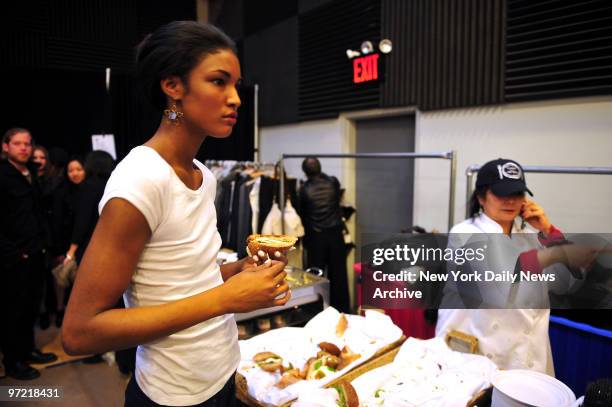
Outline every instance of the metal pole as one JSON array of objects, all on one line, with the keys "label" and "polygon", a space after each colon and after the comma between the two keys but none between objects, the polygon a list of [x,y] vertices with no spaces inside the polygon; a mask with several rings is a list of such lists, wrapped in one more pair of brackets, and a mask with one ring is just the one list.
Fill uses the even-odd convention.
[{"label": "metal pole", "polygon": [[260,159],[260,154],[259,137],[260,139],[258,120],[258,112],[259,110],[258,101],[259,85],[255,83],[254,88],[254,161],[259,163]]},{"label": "metal pole", "polygon": [[535,173],[546,173],[569,174],[579,174],[602,175],[612,175],[612,167],[571,167],[549,166],[525,166],[523,168],[524,172]]},{"label": "metal pole", "polygon": [[285,181],[284,160],[284,156],[282,154],[279,162],[280,180],[279,191],[280,199],[281,225],[281,233],[284,234],[285,232],[284,209],[285,207]]},{"label": "metal pole", "polygon": [[451,151],[450,154],[451,165],[450,166],[450,182],[449,195],[448,224],[448,232],[453,227],[454,223],[454,213],[455,201],[456,179],[456,172],[457,168],[456,155],[456,151]]},{"label": "metal pole", "polygon": [[384,159],[393,158],[431,158],[450,159],[450,152],[444,153],[365,153],[343,154],[311,154],[307,155],[297,154],[283,154],[283,158],[304,158],[308,157],[327,158],[379,158]]},{"label": "metal pole", "polygon": [[[551,166],[523,166],[523,171],[526,173],[538,173],[561,174],[572,174],[595,175],[612,175],[612,167],[573,167]],[[466,188],[467,202],[470,199],[473,191],[473,176],[480,170],[480,166],[476,165],[471,165],[466,169],[467,183]],[[469,216],[469,207],[466,207],[466,216]]]},{"label": "metal pole", "polygon": [[[470,210],[469,204],[473,191],[473,179],[475,172],[474,166],[471,166],[466,169],[467,184],[466,185],[466,218],[469,217],[470,213],[469,214]],[[477,172],[477,168],[476,166],[476,170]]]},{"label": "metal pole", "polygon": [[[306,155],[298,154],[282,154],[280,162],[283,169],[283,160],[286,158],[305,158],[310,156],[320,158],[414,158],[437,158],[451,160],[450,176],[451,176],[449,192],[450,193],[449,202],[449,217],[448,215],[449,231],[454,223],[454,213],[456,182],[456,172],[457,164],[455,151],[439,153],[365,153],[343,154],[316,154],[314,153]],[[284,200],[282,200],[281,213],[284,213]],[[283,232],[284,234],[284,217],[281,222]],[[284,172],[281,175],[281,182],[284,182]]]}]

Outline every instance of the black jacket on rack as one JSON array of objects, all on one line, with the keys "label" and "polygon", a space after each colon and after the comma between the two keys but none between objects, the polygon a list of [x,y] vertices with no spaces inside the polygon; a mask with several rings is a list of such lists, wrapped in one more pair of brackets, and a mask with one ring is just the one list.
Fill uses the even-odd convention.
[{"label": "black jacket on rack", "polygon": [[[279,180],[261,175],[259,191],[259,216],[256,231],[252,226],[252,212],[250,196],[253,186],[253,179],[239,170],[235,170],[218,182],[215,203],[217,214],[217,227],[222,240],[223,247],[237,251],[240,258],[246,256],[246,239],[249,234],[261,232],[264,222],[272,207],[273,199],[280,205],[279,192]],[[292,203],[295,207],[298,202],[295,179],[288,179],[286,183],[286,190],[290,197]]]},{"label": "black jacket on rack", "polygon": [[222,240],[223,247],[229,247],[231,228],[231,222],[234,197],[237,191],[236,184],[240,177],[240,171],[232,171],[217,184],[218,191],[215,203],[217,214],[217,227]]}]

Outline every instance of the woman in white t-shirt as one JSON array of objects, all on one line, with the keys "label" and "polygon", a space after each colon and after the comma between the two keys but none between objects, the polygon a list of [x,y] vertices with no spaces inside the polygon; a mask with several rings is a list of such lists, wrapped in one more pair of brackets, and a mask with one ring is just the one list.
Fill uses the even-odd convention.
[{"label": "woman in white t-shirt", "polygon": [[[194,157],[206,137],[224,138],[230,135],[241,103],[237,89],[242,78],[233,41],[214,26],[183,20],[160,27],[139,45],[137,55],[137,75],[145,95],[164,116],[155,134],[143,145],[135,148],[120,162],[109,180],[99,205],[100,219],[82,261],[67,310],[62,332],[63,345],[69,354],[90,354],[138,346],[135,374],[126,391],[126,406],[187,405],[228,405],[233,399],[233,379],[240,357],[234,313],[285,304],[290,298],[282,259],[257,267],[250,258],[219,267],[215,260],[222,241],[217,231],[214,203],[216,183],[214,175]],[[112,309],[123,293],[127,309]]]},{"label": "woman in white t-shirt", "polygon": [[[562,233],[552,225],[541,207],[525,197],[525,193],[531,193],[526,184],[522,168],[515,160],[499,159],[484,164],[478,173],[475,191],[471,200],[471,217],[450,229],[449,243],[464,241],[479,233],[504,234],[510,239],[492,262],[508,262],[500,266],[513,271],[517,262],[522,270],[539,273],[546,268],[559,276],[558,281],[572,282],[567,267],[586,267],[594,260],[595,250],[579,245],[548,246],[564,239]],[[529,282],[519,288],[519,295],[523,295],[521,305],[531,301],[540,304],[539,309],[439,309],[435,335],[445,337],[452,329],[478,337],[480,352],[490,358],[502,369],[530,369],[554,375],[554,371],[548,333],[549,316],[548,301],[549,285]],[[458,304],[458,291],[451,288],[445,291],[442,304]],[[490,292],[481,292],[484,303],[493,298]],[[491,238],[487,242],[496,242]]]}]

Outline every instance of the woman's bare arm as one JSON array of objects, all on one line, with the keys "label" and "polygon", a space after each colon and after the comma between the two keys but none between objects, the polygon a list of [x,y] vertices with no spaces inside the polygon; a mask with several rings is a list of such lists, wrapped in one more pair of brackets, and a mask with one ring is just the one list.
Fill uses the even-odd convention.
[{"label": "woman's bare arm", "polygon": [[[143,215],[130,202],[115,198],[105,205],[78,272],[62,328],[62,341],[68,354],[98,353],[130,347],[164,337],[209,319],[225,314],[284,304],[290,297],[284,279],[283,264],[278,262],[255,268],[253,272],[243,272],[222,285],[190,297],[161,305],[126,309],[112,309],[127,287],[146,243],[150,238],[151,232]],[[276,298],[286,293],[285,297]]]}]

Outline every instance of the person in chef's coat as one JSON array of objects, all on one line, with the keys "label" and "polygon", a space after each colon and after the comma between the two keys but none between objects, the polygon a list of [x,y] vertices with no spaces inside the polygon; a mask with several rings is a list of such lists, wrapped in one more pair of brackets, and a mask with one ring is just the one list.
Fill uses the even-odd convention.
[{"label": "person in chef's coat", "polygon": [[[478,173],[475,190],[470,201],[470,218],[454,226],[450,232],[449,243],[456,237],[463,237],[478,233],[503,233],[509,238],[513,247],[518,248],[513,261],[523,269],[539,272],[546,268],[555,268],[555,272],[566,273],[556,281],[567,281],[568,270],[566,266],[574,268],[587,267],[594,259],[595,251],[582,245],[550,245],[564,239],[561,231],[554,227],[540,206],[526,197],[526,193],[533,195],[527,187],[522,167],[516,162],[504,158],[485,163]],[[550,309],[440,309],[436,329],[436,336],[445,337],[450,331],[455,330],[475,336],[479,341],[479,351],[503,369],[528,369],[554,375],[554,370],[548,332]],[[547,290],[542,295],[548,305]],[[561,264],[563,271],[557,271]]]}]

